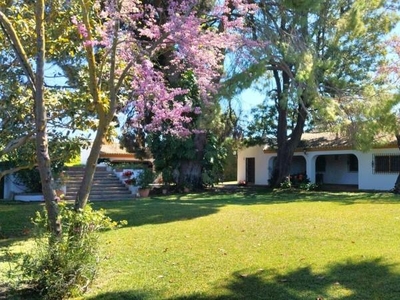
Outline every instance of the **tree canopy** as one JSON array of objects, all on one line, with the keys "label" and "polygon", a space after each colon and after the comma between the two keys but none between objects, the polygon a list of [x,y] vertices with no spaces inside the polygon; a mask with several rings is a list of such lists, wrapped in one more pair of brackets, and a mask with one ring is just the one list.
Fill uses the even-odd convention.
[{"label": "tree canopy", "polygon": [[277,143],[277,157],[271,182],[276,185],[282,182],[289,173],[293,152],[300,140],[306,124],[319,124],[320,128],[333,129],[341,125],[346,107],[361,101],[366,104],[365,109],[378,103],[373,100],[371,91],[379,86],[373,75],[385,60],[386,49],[381,38],[392,29],[398,20],[391,8],[392,2],[355,0],[351,1],[331,0],[309,1],[282,1],[269,2],[261,1],[254,1],[259,7],[258,13],[249,17],[248,21],[254,39],[263,41],[263,47],[243,48],[238,57],[246,56],[252,58],[245,60],[235,60],[235,67],[229,84],[230,92],[237,92],[247,87],[254,81],[264,77],[266,104],[276,119],[276,133],[274,137]]}]

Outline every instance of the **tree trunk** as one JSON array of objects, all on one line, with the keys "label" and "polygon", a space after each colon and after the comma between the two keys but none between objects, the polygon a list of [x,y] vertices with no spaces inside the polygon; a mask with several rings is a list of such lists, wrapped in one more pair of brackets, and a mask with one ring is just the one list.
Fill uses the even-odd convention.
[{"label": "tree trunk", "polygon": [[53,180],[51,169],[51,163],[48,150],[47,119],[46,108],[44,98],[44,74],[45,52],[44,17],[44,0],[38,0],[36,7],[36,23],[37,45],[36,73],[35,80],[35,90],[34,94],[35,106],[36,145],[36,151],[38,166],[46,208],[48,215],[48,219],[50,231],[56,237],[61,235],[62,231],[61,226],[61,222],[58,217],[59,213],[58,211],[57,196],[52,186]]},{"label": "tree trunk", "polygon": [[201,162],[193,160],[187,161],[182,161],[179,168],[179,178],[178,185],[184,187],[196,188],[200,188],[201,186],[201,179],[202,167]]},{"label": "tree trunk", "polygon": [[[89,89],[98,115],[99,123],[95,138],[92,145],[85,169],[84,176],[79,190],[76,196],[74,208],[77,211],[84,208],[87,203],[89,196],[99,155],[107,129],[116,111],[117,95],[118,90],[129,69],[133,64],[128,64],[117,82],[115,73],[116,65],[116,49],[118,41],[118,35],[119,23],[115,21],[114,28],[113,42],[110,54],[110,70],[108,86],[109,88],[108,103],[104,103],[107,101],[105,97],[100,96],[101,92],[101,83],[98,82],[96,61],[92,44],[88,43],[85,47],[89,71]],[[83,20],[88,32],[87,40],[91,41],[92,40],[89,16],[89,10],[84,1],[80,1],[82,9]]]},{"label": "tree trunk", "polygon": [[96,135],[93,143],[91,149],[86,165],[84,175],[78,192],[75,201],[75,207],[74,205],[75,210],[83,209],[87,203],[89,196],[94,177],[95,170],[97,165],[97,163],[103,140],[105,129],[106,124],[102,125],[104,126],[99,127],[96,133]]},{"label": "tree trunk", "polygon": [[290,170],[294,152],[301,139],[306,119],[307,113],[306,109],[303,105],[299,105],[298,113],[295,127],[291,134],[290,140],[287,137],[287,130],[286,123],[287,111],[284,109],[278,109],[279,114],[278,121],[278,143],[277,156],[272,174],[270,181],[270,185],[274,187],[278,187],[281,183],[285,181],[290,174]]},{"label": "tree trunk", "polygon": [[179,168],[179,174],[178,185],[183,186],[189,186],[193,188],[202,188],[202,162],[204,154],[204,150],[207,142],[207,138],[206,133],[196,133],[194,139],[194,143],[196,154],[193,160],[182,161]]}]

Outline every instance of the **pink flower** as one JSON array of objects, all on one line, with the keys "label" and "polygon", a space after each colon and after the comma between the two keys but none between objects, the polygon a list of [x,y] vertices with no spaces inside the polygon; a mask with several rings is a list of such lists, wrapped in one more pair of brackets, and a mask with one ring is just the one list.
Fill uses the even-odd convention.
[{"label": "pink flower", "polygon": [[[115,74],[129,78],[130,86],[124,89],[122,97],[125,105],[135,111],[135,117],[129,122],[133,126],[140,126],[142,119],[151,120],[144,129],[148,131],[160,131],[179,136],[188,136],[192,132],[187,125],[192,121],[191,116],[201,114],[201,108],[206,106],[218,90],[223,67],[224,53],[228,50],[240,49],[246,42],[242,33],[246,30],[244,17],[249,13],[253,13],[257,6],[244,0],[218,1],[214,10],[200,17],[196,9],[199,0],[189,0],[181,1],[167,0],[168,9],[162,9],[151,4],[144,4],[139,0],[120,1],[110,0],[100,4],[96,0],[96,10],[103,20],[89,29],[75,17],[71,19],[81,36],[83,45],[89,47],[102,46],[104,68],[99,73],[99,81],[109,80],[109,75],[105,71],[111,62],[115,62]],[[202,104],[195,103],[190,97],[189,91],[181,88],[171,88],[169,81],[170,77],[178,76],[189,70],[193,72]],[[162,54],[167,54],[168,66],[158,63]],[[233,8],[237,18],[228,19],[225,14]],[[116,57],[106,56],[116,50]],[[205,26],[212,20],[216,25]],[[129,66],[128,72],[124,69]]]}]

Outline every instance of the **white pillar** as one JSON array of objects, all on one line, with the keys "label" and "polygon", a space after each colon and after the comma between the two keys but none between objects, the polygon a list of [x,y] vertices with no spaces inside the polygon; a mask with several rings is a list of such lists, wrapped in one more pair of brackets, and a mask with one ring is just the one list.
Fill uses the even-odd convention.
[{"label": "white pillar", "polygon": [[311,183],[315,183],[315,166],[314,168],[315,162],[315,156],[309,153],[308,153],[304,155],[306,162],[306,173],[308,180],[309,178]]}]

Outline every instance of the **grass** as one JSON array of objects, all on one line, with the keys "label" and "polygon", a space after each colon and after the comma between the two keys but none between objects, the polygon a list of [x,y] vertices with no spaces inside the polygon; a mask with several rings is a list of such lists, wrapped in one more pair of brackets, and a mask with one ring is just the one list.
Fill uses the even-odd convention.
[{"label": "grass", "polygon": [[[149,198],[136,201],[100,202],[94,206],[105,208],[110,216],[116,220],[126,219],[129,225],[119,230],[102,233],[102,260],[99,276],[84,299],[275,299],[338,299],[400,299],[400,258],[399,254],[400,238],[400,199],[396,195],[377,193],[273,192],[260,190],[233,193],[208,193]],[[0,235],[13,237],[14,233],[25,232],[26,222],[15,226],[15,220],[26,220],[39,204],[11,205],[0,204]],[[11,238],[3,240],[3,245],[21,245],[21,241]],[[0,272],[7,258],[0,253]],[[18,219],[9,215],[19,213]]]}]

